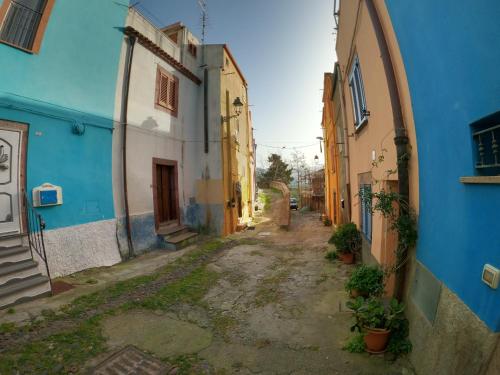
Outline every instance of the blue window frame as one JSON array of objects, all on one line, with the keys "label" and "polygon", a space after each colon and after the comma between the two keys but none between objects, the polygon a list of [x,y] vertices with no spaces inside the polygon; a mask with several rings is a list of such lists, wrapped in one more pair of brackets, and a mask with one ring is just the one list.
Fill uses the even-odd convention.
[{"label": "blue window frame", "polygon": [[363,82],[359,60],[357,56],[354,59],[351,71],[349,78],[349,83],[353,108],[355,123],[355,128],[357,129],[363,125],[368,119],[365,94]]},{"label": "blue window frame", "polygon": [[372,189],[370,184],[361,184],[359,193],[360,201],[360,208],[361,226],[361,230],[367,240],[371,243],[372,235],[372,212],[371,189]]}]

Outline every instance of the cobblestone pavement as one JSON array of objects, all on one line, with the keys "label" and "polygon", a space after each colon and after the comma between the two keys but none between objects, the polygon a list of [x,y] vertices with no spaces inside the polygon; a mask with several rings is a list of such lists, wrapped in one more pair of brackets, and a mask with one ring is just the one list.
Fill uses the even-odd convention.
[{"label": "cobblestone pavement", "polygon": [[256,219],[259,223],[255,229],[233,236],[241,244],[224,252],[208,264],[207,268],[220,276],[198,305],[180,304],[173,306],[166,312],[137,312],[110,318],[103,324],[109,346],[119,348],[133,343],[159,357],[181,361],[178,368],[179,373],[252,374],[368,374],[372,375],[411,374],[410,366],[403,358],[393,363],[383,356],[371,356],[367,354],[351,354],[341,349],[350,336],[351,315],[345,309],[346,296],[343,286],[352,266],[328,262],[324,257],[329,248],[327,242],[332,229],[323,226],[317,213],[293,213],[291,228],[287,231],[280,229],[272,219],[273,207]]}]

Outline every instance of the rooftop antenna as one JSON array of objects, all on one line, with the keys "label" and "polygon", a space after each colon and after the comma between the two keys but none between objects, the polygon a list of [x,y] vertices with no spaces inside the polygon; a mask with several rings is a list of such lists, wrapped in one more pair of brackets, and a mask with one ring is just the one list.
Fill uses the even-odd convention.
[{"label": "rooftop antenna", "polygon": [[202,27],[202,39],[201,41],[203,46],[205,44],[206,32],[208,20],[207,0],[198,0],[198,3],[200,7],[202,15],[201,19]]}]

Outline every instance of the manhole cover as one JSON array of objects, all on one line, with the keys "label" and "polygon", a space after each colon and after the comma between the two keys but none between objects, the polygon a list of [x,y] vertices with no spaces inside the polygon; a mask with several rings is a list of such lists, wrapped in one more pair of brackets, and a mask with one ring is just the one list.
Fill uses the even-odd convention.
[{"label": "manhole cover", "polygon": [[132,346],[128,346],[108,358],[96,367],[93,373],[95,375],[162,375],[167,374],[168,367],[160,361]]}]

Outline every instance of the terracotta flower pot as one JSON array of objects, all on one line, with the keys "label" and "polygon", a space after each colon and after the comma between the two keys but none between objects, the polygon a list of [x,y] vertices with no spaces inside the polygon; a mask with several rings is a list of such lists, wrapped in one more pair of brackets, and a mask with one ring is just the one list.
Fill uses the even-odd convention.
[{"label": "terracotta flower pot", "polygon": [[360,291],[356,289],[352,289],[350,292],[350,295],[352,298],[356,298],[360,296],[364,297],[368,297],[368,294],[364,292],[360,292]]},{"label": "terracotta flower pot", "polygon": [[364,341],[366,345],[366,351],[374,354],[381,353],[385,352],[389,340],[390,334],[390,330],[382,329],[375,329],[365,328],[366,332],[367,332],[364,337]]},{"label": "terracotta flower pot", "polygon": [[354,262],[354,254],[352,253],[342,253],[338,255],[344,264],[353,264]]}]

